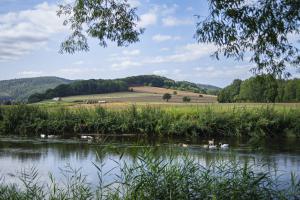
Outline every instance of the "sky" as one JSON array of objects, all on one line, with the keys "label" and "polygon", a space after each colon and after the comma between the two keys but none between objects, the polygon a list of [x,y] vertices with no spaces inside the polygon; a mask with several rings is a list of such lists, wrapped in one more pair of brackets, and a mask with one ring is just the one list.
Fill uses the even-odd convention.
[{"label": "sky", "polygon": [[237,61],[224,58],[217,60],[211,56],[215,48],[212,44],[198,44],[194,37],[197,19],[194,15],[207,16],[208,12],[207,0],[130,0],[131,5],[136,6],[140,17],[139,27],[145,27],[145,32],[140,38],[140,42],[133,44],[128,47],[118,47],[113,43],[109,43],[107,48],[100,47],[95,39],[89,39],[90,52],[82,52],[71,55],[59,53],[60,44],[68,35],[68,29],[62,25],[62,20],[56,16],[58,0],[0,0],[0,80],[29,77],[46,76],[56,76],[71,79],[105,79],[118,78],[136,75],[153,74],[164,76],[177,80],[185,80],[197,83],[210,84],[223,87],[229,84],[236,78],[245,79],[253,75],[249,71],[254,65],[246,61]]}]

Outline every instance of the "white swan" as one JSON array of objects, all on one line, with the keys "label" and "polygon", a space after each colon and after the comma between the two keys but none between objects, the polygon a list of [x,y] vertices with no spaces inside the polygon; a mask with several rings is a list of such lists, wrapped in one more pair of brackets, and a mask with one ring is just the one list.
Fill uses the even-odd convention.
[{"label": "white swan", "polygon": [[45,134],[41,134],[40,137],[40,138],[44,138],[42,139],[46,138],[46,135]]},{"label": "white swan", "polygon": [[220,143],[220,148],[223,149],[229,148],[229,144],[224,144]]},{"label": "white swan", "polygon": [[81,139],[85,139],[92,140],[94,138],[91,136],[82,135],[81,138]]},{"label": "white swan", "polygon": [[214,139],[210,140],[208,142],[209,145],[214,145]]},{"label": "white swan", "polygon": [[217,146],[215,145],[209,145],[209,149],[217,149]]}]

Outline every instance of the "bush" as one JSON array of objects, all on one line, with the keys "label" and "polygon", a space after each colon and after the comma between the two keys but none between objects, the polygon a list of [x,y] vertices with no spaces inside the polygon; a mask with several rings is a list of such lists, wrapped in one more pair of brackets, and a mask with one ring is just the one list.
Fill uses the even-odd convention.
[{"label": "bush", "polygon": [[187,96],[184,96],[183,98],[183,102],[190,102],[191,100],[191,98]]},{"label": "bush", "polygon": [[167,93],[165,93],[162,98],[164,100],[168,102],[172,97],[171,94]]}]

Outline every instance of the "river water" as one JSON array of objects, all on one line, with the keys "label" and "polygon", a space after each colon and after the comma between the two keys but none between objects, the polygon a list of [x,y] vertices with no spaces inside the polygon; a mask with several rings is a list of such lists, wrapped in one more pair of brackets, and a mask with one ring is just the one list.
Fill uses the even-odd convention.
[{"label": "river water", "polygon": [[279,139],[275,139],[264,141],[260,141],[254,145],[247,140],[229,139],[216,140],[216,144],[220,142],[229,144],[229,149],[211,150],[203,148],[203,144],[207,144],[207,139],[199,139],[167,138],[153,139],[142,137],[107,137],[96,143],[74,139],[62,140],[40,139],[0,138],[0,175],[7,182],[16,182],[20,179],[16,178],[22,170],[28,170],[34,167],[39,173],[39,181],[47,181],[50,172],[58,180],[62,179],[62,172],[68,165],[75,169],[80,169],[90,183],[97,184],[99,180],[97,175],[99,172],[94,164],[99,165],[103,163],[102,172],[110,172],[104,177],[104,181],[110,182],[119,173],[118,170],[110,170],[117,166],[120,161],[129,163],[136,159],[138,155],[146,149],[151,149],[155,156],[167,158],[171,151],[176,156],[180,157],[183,153],[187,153],[192,156],[194,160],[204,166],[208,165],[214,161],[235,161],[253,163],[264,166],[256,170],[263,171],[270,171],[276,174],[284,181],[289,181],[291,172],[295,173],[300,178],[300,140],[295,138]]}]

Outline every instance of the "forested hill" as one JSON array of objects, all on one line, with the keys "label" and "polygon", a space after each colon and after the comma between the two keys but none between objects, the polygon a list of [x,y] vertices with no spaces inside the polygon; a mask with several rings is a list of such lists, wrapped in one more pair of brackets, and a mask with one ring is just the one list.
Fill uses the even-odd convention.
[{"label": "forested hill", "polygon": [[276,79],[270,75],[262,75],[260,76],[256,76],[248,79],[244,81],[240,80],[234,80],[232,84],[223,89],[220,93],[218,97],[218,102],[226,102],[230,103],[235,102],[300,102],[300,79],[284,80],[280,80]]},{"label": "forested hill", "polygon": [[77,95],[82,95],[95,94],[108,93],[115,92],[128,91],[130,86],[146,86],[161,87],[189,91],[206,94],[209,93],[213,94],[218,92],[218,89],[213,90],[206,88],[202,88],[197,84],[184,81],[179,81],[177,82],[168,78],[154,75],[142,75],[140,76],[133,76],[125,78],[120,79],[108,80],[99,79],[97,80],[93,79],[89,80],[75,81],[73,83],[60,85],[53,89],[50,89],[43,93],[36,93],[32,95],[28,98],[28,102],[32,103],[41,101],[47,99],[51,99],[55,97],[61,97]]},{"label": "forested hill", "polygon": [[27,101],[28,97],[34,93],[43,92],[50,88],[53,88],[61,84],[66,84],[72,82],[71,80],[55,77],[38,77],[36,78],[26,78],[18,79],[6,80],[0,81],[0,101],[12,100],[21,101]]}]

